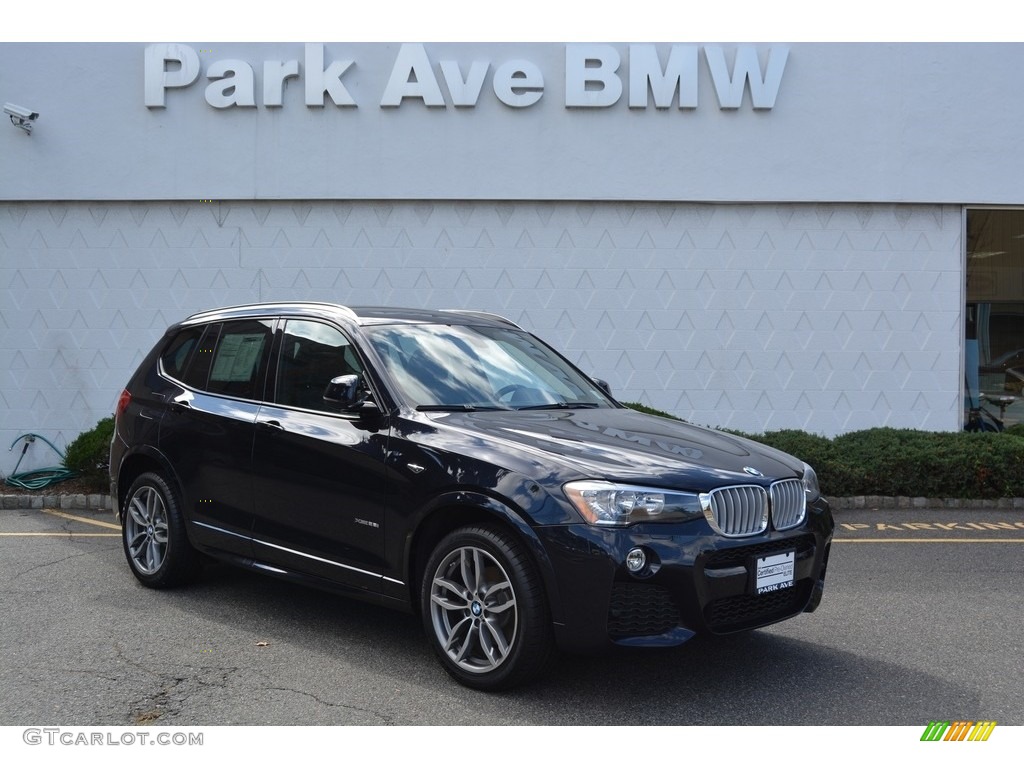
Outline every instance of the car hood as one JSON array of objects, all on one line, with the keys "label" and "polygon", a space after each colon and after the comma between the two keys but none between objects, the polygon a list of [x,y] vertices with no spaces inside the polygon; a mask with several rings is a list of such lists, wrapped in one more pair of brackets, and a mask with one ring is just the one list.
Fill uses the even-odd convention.
[{"label": "car hood", "polygon": [[549,462],[560,463],[573,474],[593,478],[705,490],[729,484],[764,483],[779,479],[802,476],[802,462],[792,456],[746,439],[672,419],[653,416],[629,409],[600,408],[532,411],[489,411],[430,414],[430,420],[437,426],[486,438],[492,449],[500,445],[512,453],[545,454]]}]

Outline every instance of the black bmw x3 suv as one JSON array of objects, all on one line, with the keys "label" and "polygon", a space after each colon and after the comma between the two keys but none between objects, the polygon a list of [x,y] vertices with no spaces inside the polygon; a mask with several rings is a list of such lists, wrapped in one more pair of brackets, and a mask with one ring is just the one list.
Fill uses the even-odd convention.
[{"label": "black bmw x3 suv", "polygon": [[203,556],[419,614],[430,642],[445,669],[462,684],[481,689],[508,688],[538,676],[554,648],[586,652],[617,646],[678,646],[699,632],[718,634],[758,628],[816,608],[821,600],[834,522],[811,467],[791,456],[731,435],[629,410],[545,343],[506,319],[485,313],[280,302],[200,312],[169,328],[119,396],[110,466],[127,561],[137,580],[154,589],[175,586],[195,576]]}]

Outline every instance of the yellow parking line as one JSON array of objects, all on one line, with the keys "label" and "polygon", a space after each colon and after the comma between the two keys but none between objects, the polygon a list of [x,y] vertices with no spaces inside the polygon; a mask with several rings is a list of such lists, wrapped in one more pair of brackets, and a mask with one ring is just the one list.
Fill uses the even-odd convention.
[{"label": "yellow parking line", "polygon": [[894,537],[890,538],[865,538],[861,539],[843,538],[834,538],[833,543],[1024,543],[1024,537],[1016,538],[909,538]]},{"label": "yellow parking line", "polygon": [[45,513],[63,518],[96,526],[118,530],[122,529],[120,525],[78,516],[49,509],[40,510]]}]

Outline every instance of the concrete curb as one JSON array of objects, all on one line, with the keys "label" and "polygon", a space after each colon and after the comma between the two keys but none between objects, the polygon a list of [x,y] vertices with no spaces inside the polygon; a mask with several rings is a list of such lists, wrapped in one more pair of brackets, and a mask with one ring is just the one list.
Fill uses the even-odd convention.
[{"label": "concrete curb", "polygon": [[91,510],[105,510],[109,511],[113,509],[112,498],[109,494],[1,494],[0,499],[0,509],[8,510],[17,509],[32,509]]},{"label": "concrete curb", "polygon": [[[903,510],[945,509],[996,510],[1008,509],[1024,511],[1024,498],[976,499],[960,499],[917,497],[866,496],[850,497],[828,497],[834,511],[870,509]],[[114,510],[110,494],[55,494],[50,495],[18,494],[0,494],[0,510],[19,509],[106,510]]]}]

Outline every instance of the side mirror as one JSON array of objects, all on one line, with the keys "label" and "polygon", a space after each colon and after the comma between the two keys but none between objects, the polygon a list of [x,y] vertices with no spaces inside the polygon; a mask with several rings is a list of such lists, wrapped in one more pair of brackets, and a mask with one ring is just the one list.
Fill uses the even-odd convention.
[{"label": "side mirror", "polygon": [[370,417],[380,413],[378,406],[369,397],[371,393],[363,386],[361,377],[352,373],[332,378],[326,387],[323,394],[323,401],[336,405],[341,412],[353,413],[358,417]]},{"label": "side mirror", "polygon": [[361,400],[359,396],[360,376],[353,374],[336,377],[330,380],[324,391],[323,396],[324,401],[337,405],[346,410],[359,404]]},{"label": "side mirror", "polygon": [[610,397],[612,397],[610,386],[607,381],[594,377],[590,379],[606,394]]}]

